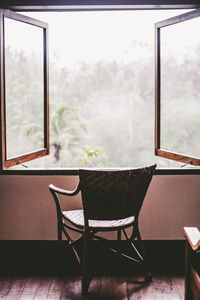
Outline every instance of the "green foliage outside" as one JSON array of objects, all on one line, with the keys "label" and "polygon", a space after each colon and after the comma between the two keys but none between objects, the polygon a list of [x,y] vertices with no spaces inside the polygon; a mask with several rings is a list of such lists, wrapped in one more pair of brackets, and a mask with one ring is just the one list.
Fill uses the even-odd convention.
[{"label": "green foliage outside", "polygon": [[[80,63],[74,71],[65,68],[57,69],[55,65],[50,64],[50,111],[51,155],[28,163],[29,166],[46,167],[90,167],[94,166],[111,167],[134,167],[155,162],[164,166],[175,165],[169,161],[154,156],[154,57],[129,63],[100,61],[92,65]],[[195,57],[187,57],[181,63],[169,59],[165,66],[165,81],[170,83],[163,87],[168,90],[165,94],[165,100],[169,105],[163,109],[168,109],[168,113],[163,114],[163,124],[167,124],[167,129],[163,140],[167,148],[179,149],[184,152],[188,151],[191,142],[194,153],[199,154],[199,149],[197,141],[200,137],[196,130],[199,123],[199,112],[194,110],[188,130],[184,126],[184,114],[191,100],[192,93],[194,109],[198,103],[200,58],[198,50]],[[15,86],[18,91],[17,97],[9,90],[10,95],[7,113],[11,115],[7,119],[8,134],[10,142],[9,148],[15,150],[16,140],[20,141],[23,146],[31,140],[33,145],[37,149],[42,126],[42,111],[37,101],[38,97],[37,82],[37,58],[29,57],[22,57],[22,53],[14,53],[9,49],[7,49],[10,72],[10,87]],[[27,90],[29,84],[30,103],[24,116],[22,101],[25,85]],[[30,65],[35,72],[30,79],[25,72],[21,72],[21,81],[16,75],[18,70],[23,64],[23,70],[28,70]],[[178,104],[171,111],[172,104]],[[21,119],[20,126],[16,126]],[[40,112],[36,109],[38,105]],[[187,66],[187,72],[184,71]]]},{"label": "green foliage outside", "polygon": [[100,148],[96,147],[92,147],[85,145],[87,146],[83,146],[82,151],[83,149],[83,153],[81,155],[81,159],[78,161],[85,167],[105,167],[104,163],[98,162],[98,157],[99,159],[101,155],[101,151]]}]

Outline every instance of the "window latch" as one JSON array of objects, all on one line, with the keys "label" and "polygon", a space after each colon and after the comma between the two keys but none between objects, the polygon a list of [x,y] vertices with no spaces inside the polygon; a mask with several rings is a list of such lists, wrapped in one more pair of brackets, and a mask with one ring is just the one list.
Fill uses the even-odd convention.
[{"label": "window latch", "polygon": [[18,162],[17,160],[16,165],[20,165],[26,168],[28,168],[28,166],[24,164],[19,161]]},{"label": "window latch", "polygon": [[188,163],[181,165],[180,168],[182,168],[190,164],[191,165],[192,164],[192,160],[189,160]]}]

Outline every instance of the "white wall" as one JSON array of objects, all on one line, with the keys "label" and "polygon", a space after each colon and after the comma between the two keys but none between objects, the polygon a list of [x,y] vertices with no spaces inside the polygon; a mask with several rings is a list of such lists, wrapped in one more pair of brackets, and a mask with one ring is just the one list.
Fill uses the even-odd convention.
[{"label": "white wall", "polygon": [[[62,188],[71,189],[75,187],[78,179],[76,176],[33,176],[1,175],[0,186],[0,239],[13,240],[23,239],[24,240],[51,240],[57,238],[56,217],[55,205],[52,197],[48,189],[48,185],[52,183]],[[183,226],[196,226],[200,228],[200,175],[155,175],[152,181],[147,194],[141,211],[140,220],[140,226],[143,239],[151,239],[155,240],[164,239],[183,239]],[[81,202],[80,195],[72,198],[65,198],[64,205],[65,208],[76,208],[81,207]]]}]

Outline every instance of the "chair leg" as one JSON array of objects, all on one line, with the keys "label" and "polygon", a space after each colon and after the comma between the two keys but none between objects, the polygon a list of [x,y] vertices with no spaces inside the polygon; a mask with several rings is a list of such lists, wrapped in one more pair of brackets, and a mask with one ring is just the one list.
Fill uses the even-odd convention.
[{"label": "chair leg", "polygon": [[117,232],[117,240],[120,241],[121,239],[121,229],[118,229]]},{"label": "chair leg", "polygon": [[58,224],[58,241],[61,241],[62,239],[62,223],[61,225],[59,221]]},{"label": "chair leg", "polygon": [[[62,230],[67,240],[68,244],[68,246],[69,246],[71,247],[73,252],[74,252],[76,258],[80,266],[81,262],[81,261],[78,253],[74,245],[73,246],[73,241],[66,229],[63,227],[62,226]],[[79,238],[79,241],[81,238],[83,237]],[[62,232],[61,233],[62,235]]]},{"label": "chair leg", "polygon": [[139,233],[139,229],[137,226],[137,239],[139,243],[139,247],[140,247],[143,259],[144,272],[145,278],[145,282],[147,283],[151,281],[152,279],[152,274],[148,260],[146,252],[144,246],[143,242],[141,238],[140,231]]},{"label": "chair leg", "polygon": [[90,279],[84,276],[82,278],[82,295],[84,295],[88,294],[89,285],[90,283]]},{"label": "chair leg", "polygon": [[88,247],[87,240],[84,236],[83,253],[82,270],[82,280],[81,278],[82,284],[82,295],[84,295],[88,293],[89,286],[91,279],[88,273]]}]

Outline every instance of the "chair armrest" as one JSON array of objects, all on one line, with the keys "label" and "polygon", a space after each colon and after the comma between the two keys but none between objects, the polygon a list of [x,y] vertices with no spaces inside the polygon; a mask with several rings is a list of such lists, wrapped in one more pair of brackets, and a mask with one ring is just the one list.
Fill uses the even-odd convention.
[{"label": "chair armrest", "polygon": [[49,188],[52,193],[55,193],[67,196],[74,196],[79,193],[80,190],[79,185],[75,188],[77,189],[71,191],[63,189],[57,187],[52,184],[51,185],[50,183]]},{"label": "chair armrest", "polygon": [[184,227],[184,234],[191,247],[194,251],[197,250],[200,246],[200,233],[197,227]]}]

